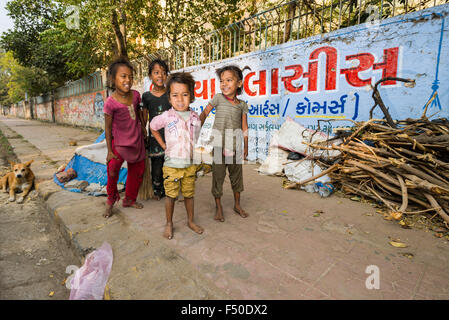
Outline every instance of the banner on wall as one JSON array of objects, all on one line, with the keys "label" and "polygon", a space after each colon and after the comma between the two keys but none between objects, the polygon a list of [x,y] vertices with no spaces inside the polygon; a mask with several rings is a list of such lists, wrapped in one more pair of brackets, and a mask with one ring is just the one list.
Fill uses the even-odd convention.
[{"label": "banner on wall", "polygon": [[[433,118],[448,117],[449,97],[449,25],[448,19],[449,5],[442,5],[437,7],[385,20],[378,24],[364,24],[336,31],[325,35],[290,42],[277,46],[210,64],[191,67],[182,70],[192,73],[196,81],[195,92],[196,101],[190,106],[199,114],[216,93],[220,92],[218,79],[214,71],[223,66],[233,64],[243,68],[247,65],[251,70],[245,70],[243,83],[244,91],[240,98],[248,103],[249,145],[249,160],[265,160],[271,136],[282,124],[288,116],[308,128],[317,129],[319,125],[324,132],[332,134],[332,129],[337,127],[352,126],[352,121],[364,121],[369,119],[369,113],[374,104],[372,97],[372,86],[380,79],[386,77],[397,77],[415,79],[416,85],[412,89],[397,81],[385,81],[379,87],[379,91],[393,119],[417,118],[421,116],[424,107],[431,97],[435,96],[426,113]],[[201,135],[203,139],[208,135],[215,117],[213,111],[203,126]],[[373,118],[383,118],[382,112],[376,107]],[[147,91],[151,84],[146,80],[144,87]]]}]

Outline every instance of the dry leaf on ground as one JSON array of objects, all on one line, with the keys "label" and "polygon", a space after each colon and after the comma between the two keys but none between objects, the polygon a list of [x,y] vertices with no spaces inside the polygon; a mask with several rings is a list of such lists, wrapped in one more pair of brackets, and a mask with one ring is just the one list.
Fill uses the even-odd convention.
[{"label": "dry leaf on ground", "polygon": [[404,248],[408,247],[408,245],[404,243],[400,242],[390,241],[389,243],[393,246],[399,248]]}]

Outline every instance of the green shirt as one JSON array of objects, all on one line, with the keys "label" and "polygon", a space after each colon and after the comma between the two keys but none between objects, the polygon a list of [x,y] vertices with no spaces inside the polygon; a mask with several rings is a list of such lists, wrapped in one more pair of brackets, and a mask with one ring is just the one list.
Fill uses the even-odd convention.
[{"label": "green shirt", "polygon": [[[216,110],[214,123],[213,125],[213,129],[220,131],[222,138],[222,147],[229,149],[231,142],[233,150],[243,150],[242,147],[243,134],[242,129],[242,115],[248,113],[248,104],[240,99],[238,105],[234,105],[221,93],[217,93],[209,103]],[[226,143],[224,138],[233,140],[230,140]],[[228,131],[228,136],[224,135]],[[235,131],[233,130],[240,129],[240,131]],[[232,137],[229,135],[232,131]]]}]

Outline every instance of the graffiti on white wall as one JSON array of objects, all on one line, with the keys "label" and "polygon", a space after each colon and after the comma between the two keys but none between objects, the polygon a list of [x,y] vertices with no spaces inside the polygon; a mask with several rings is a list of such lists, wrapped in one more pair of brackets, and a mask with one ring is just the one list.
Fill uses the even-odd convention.
[{"label": "graffiti on white wall", "polygon": [[[248,102],[249,110],[249,160],[264,159],[267,154],[269,142],[273,132],[278,130],[288,116],[307,127],[317,129],[318,120],[331,120],[320,122],[320,129],[332,134],[333,128],[352,125],[351,120],[359,121],[368,119],[370,110],[374,104],[372,97],[372,87],[380,78],[391,77],[411,78],[417,82],[414,88],[405,87],[404,83],[392,80],[383,82],[379,87],[379,91],[393,118],[420,117],[424,106],[435,94],[426,115],[437,117],[448,117],[449,95],[449,23],[445,23],[449,13],[449,4],[385,20],[374,29],[364,24],[319,36],[287,43],[261,51],[243,55],[215,63],[187,68],[183,71],[191,72],[196,81],[194,102],[191,107],[199,113],[206,107],[208,102],[219,90],[219,80],[215,73],[216,69],[225,65],[234,64],[242,68],[247,66],[251,69],[244,72],[243,93],[239,98]],[[213,126],[213,111],[202,129],[208,130]],[[373,114],[373,118],[384,118],[378,107]],[[144,89],[150,89],[147,81]]]}]

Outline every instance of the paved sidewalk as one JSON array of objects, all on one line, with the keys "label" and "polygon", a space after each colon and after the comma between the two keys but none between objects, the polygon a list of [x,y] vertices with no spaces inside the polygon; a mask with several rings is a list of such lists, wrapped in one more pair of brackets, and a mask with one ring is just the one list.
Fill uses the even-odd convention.
[{"label": "paved sidewalk", "polygon": [[[322,199],[318,195],[296,190],[282,190],[280,178],[258,175],[256,165],[244,165],[245,190],[242,195],[242,206],[251,215],[244,220],[232,212],[233,201],[229,181],[225,183],[223,202],[226,222],[222,223],[213,220],[215,208],[211,193],[211,174],[198,179],[195,198],[196,222],[206,229],[203,235],[197,235],[187,228],[184,204],[178,201],[175,206],[174,237],[170,242],[161,236],[165,222],[164,201],[144,201],[144,210],[116,207],[114,216],[107,220],[102,217],[105,198],[99,198],[63,191],[49,180],[39,183],[39,193],[46,201],[47,207],[66,238],[81,259],[84,254],[108,241],[113,248],[114,260],[108,285],[112,299],[449,299],[449,242],[444,238],[435,238],[433,233],[415,229],[403,229],[395,222],[384,220],[371,205],[335,196]],[[0,117],[0,129],[7,135],[18,157],[23,161],[34,158],[33,170],[40,179],[48,179],[60,163],[69,160],[75,148],[68,145],[69,140],[77,140],[79,145],[92,143],[99,134],[92,131],[53,125],[41,122]],[[369,275],[365,271],[369,265],[378,266],[380,273],[380,289],[367,290],[365,283]],[[390,237],[409,244],[407,248],[396,248],[389,245]]]}]

